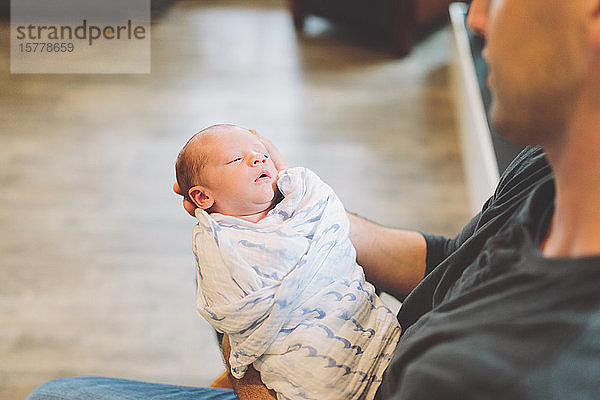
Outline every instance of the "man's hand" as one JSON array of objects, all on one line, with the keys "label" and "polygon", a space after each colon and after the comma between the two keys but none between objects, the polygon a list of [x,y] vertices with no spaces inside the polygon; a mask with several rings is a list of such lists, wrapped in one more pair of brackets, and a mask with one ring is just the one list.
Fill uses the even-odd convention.
[{"label": "man's hand", "polygon": [[[229,373],[229,377],[233,387],[238,396],[239,400],[272,400],[276,399],[276,392],[267,388],[263,383],[260,377],[260,374],[251,364],[242,379],[236,379]],[[228,335],[223,335],[222,346],[223,355],[228,369],[230,371],[229,356],[231,350]]]},{"label": "man's hand", "polygon": [[[195,214],[196,205],[190,201],[184,198],[183,201],[183,206],[186,211],[194,218]],[[177,194],[184,196],[178,183],[176,181],[173,186],[173,191]]]},{"label": "man's hand", "polygon": [[248,130],[253,133],[263,144],[268,152],[277,170],[279,171],[287,169],[291,167],[290,163],[287,161],[275,146],[270,140],[260,135],[253,129]]}]

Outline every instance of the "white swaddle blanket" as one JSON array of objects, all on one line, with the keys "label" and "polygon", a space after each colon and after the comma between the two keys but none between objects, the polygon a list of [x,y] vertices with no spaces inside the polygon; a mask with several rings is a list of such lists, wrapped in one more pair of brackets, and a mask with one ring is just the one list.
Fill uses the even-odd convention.
[{"label": "white swaddle blanket", "polygon": [[399,338],[400,328],[395,317],[375,294],[373,286],[365,281],[363,270],[356,262],[355,250],[349,239],[349,222],[343,206],[332,190],[308,169],[298,167],[279,172],[277,185],[285,198],[257,224],[222,214],[209,214],[197,208],[196,215],[199,222],[193,233],[198,282],[197,305],[201,314],[214,328],[229,335],[231,346],[230,360],[232,375],[241,378],[250,364],[260,371],[263,382],[278,393],[278,399],[368,399],[373,398]]}]

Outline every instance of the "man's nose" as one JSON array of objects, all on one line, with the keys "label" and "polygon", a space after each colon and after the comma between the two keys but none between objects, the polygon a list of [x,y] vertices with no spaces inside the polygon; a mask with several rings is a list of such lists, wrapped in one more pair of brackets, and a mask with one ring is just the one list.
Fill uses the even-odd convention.
[{"label": "man's nose", "polygon": [[467,17],[467,26],[476,34],[485,37],[487,32],[488,24],[488,13],[491,0],[473,0],[470,6],[469,11]]}]

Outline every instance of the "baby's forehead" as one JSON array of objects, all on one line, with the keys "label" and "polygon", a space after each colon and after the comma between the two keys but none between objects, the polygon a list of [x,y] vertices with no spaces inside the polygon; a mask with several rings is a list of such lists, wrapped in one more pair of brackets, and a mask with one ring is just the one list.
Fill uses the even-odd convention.
[{"label": "baby's forehead", "polygon": [[223,147],[223,139],[226,139],[228,135],[227,133],[218,133],[208,132],[206,133],[202,133],[198,135],[195,142],[195,146],[198,151],[206,150],[210,148]]},{"label": "baby's forehead", "polygon": [[201,134],[197,139],[194,148],[195,152],[199,156],[205,157],[209,163],[218,162],[222,162],[221,158],[230,156],[234,153],[250,149],[256,151],[265,151],[264,146],[260,140],[250,133],[246,133],[243,131],[224,132],[215,132]]},{"label": "baby's forehead", "polygon": [[264,147],[258,138],[249,132],[243,131],[241,130],[237,131],[223,131],[215,133],[208,133],[201,137],[202,144],[207,147],[211,147],[215,150],[225,150],[231,148],[244,147],[249,146],[262,148]]}]

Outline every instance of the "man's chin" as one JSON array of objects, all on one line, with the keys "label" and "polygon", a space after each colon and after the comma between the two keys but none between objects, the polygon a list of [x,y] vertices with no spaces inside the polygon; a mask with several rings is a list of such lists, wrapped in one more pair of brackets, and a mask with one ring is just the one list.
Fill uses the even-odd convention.
[{"label": "man's chin", "polygon": [[[511,98],[516,98],[520,101],[507,101],[508,95],[500,95],[496,93],[493,97],[489,115],[494,132],[499,136],[512,143],[523,146],[540,146],[544,147],[560,142],[574,111],[575,99],[566,106],[562,106],[553,101],[542,98],[532,98],[512,96]],[[564,96],[557,96],[564,99]]]},{"label": "man's chin", "polygon": [[534,119],[526,120],[519,120],[516,113],[513,118],[507,113],[502,113],[499,111],[491,114],[491,125],[495,134],[513,144],[520,146],[532,146],[543,145],[547,140],[554,128],[549,126],[544,130],[544,123],[539,121],[537,123]]},{"label": "man's chin", "polygon": [[514,118],[510,118],[509,114],[497,104],[494,99],[491,106],[490,116],[491,126],[495,134],[512,143],[518,145],[526,145],[528,140],[527,139],[528,133],[523,131],[523,129],[519,128]]}]

